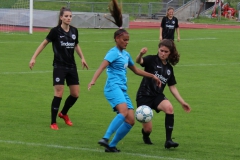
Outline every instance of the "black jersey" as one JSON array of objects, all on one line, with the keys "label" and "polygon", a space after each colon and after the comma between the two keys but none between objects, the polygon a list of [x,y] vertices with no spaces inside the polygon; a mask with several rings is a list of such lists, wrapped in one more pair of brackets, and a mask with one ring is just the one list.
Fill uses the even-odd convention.
[{"label": "black jersey", "polygon": [[70,27],[68,32],[66,32],[62,29],[60,25],[59,26],[52,28],[46,38],[47,41],[52,42],[52,46],[54,54],[53,66],[55,67],[59,67],[76,68],[76,65],[74,57],[74,51],[75,47],[78,43],[78,31],[75,27],[71,26]]},{"label": "black jersey", "polygon": [[167,86],[175,85],[176,83],[175,77],[174,75],[173,68],[168,62],[165,66],[162,62],[158,55],[149,55],[143,58],[143,64],[141,64],[142,67],[146,67],[144,69],[145,71],[153,74],[158,77],[161,81],[162,82],[161,87],[158,87],[156,84],[156,80],[155,82],[152,78],[144,77],[143,78],[141,82],[140,86],[137,93],[137,99],[142,97],[143,96],[157,96],[158,94],[162,94],[167,83],[169,85]]},{"label": "black jersey", "polygon": [[175,29],[179,27],[178,23],[178,19],[177,18],[173,16],[172,19],[170,19],[167,17],[163,17],[161,24],[162,30],[162,38],[165,39],[170,39],[174,40],[174,37]]}]

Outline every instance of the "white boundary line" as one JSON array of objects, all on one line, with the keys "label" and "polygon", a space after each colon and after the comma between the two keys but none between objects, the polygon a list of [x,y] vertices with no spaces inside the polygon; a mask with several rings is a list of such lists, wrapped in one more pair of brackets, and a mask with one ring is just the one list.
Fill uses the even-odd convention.
[{"label": "white boundary line", "polygon": [[[19,141],[1,140],[0,139],[0,143],[14,144],[30,146],[39,146],[53,148],[57,148],[73,150],[78,150],[94,152],[104,152],[104,151],[97,149],[83,148],[77,147],[65,146],[49,144],[32,143],[28,143]],[[184,159],[183,159],[167,157],[153,156],[145,154],[133,153],[128,153],[122,152],[119,154],[123,154],[133,156],[136,158],[136,156],[141,157],[143,157],[155,159],[160,159],[177,160],[186,160]]]},{"label": "white boundary line", "polygon": [[191,66],[195,67],[193,66],[219,66],[232,65],[239,65],[240,63],[227,63],[223,64],[192,64],[180,65],[176,65],[180,67],[186,67]]},{"label": "white boundary line", "polygon": [[[9,75],[10,74],[31,74],[46,73],[51,73],[54,71],[52,70],[50,71],[33,71],[19,72],[4,72],[0,73],[1,74]],[[95,71],[98,69],[94,70],[78,70],[78,72],[91,71]]]},{"label": "white boundary line", "polygon": [[[187,67],[191,66],[193,67],[204,66],[202,67],[207,66],[219,66],[234,65],[240,65],[240,63],[227,63],[223,64],[192,64],[178,65],[175,67]],[[0,72],[0,75],[5,75],[20,74],[33,74],[46,73],[50,73],[54,71],[27,71],[25,72]],[[96,69],[92,69],[94,70],[78,70],[78,72],[94,71],[98,70]]]}]

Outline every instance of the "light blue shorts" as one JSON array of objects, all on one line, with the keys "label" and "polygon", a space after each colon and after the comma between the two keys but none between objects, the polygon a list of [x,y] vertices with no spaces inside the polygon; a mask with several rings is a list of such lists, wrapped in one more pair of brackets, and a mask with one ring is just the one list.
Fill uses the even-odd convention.
[{"label": "light blue shorts", "polygon": [[114,111],[118,111],[115,108],[118,104],[125,103],[127,104],[128,109],[134,109],[134,108],[130,99],[126,91],[123,90],[116,85],[113,88],[113,86],[110,88],[104,89],[104,94],[106,98],[110,104]]}]

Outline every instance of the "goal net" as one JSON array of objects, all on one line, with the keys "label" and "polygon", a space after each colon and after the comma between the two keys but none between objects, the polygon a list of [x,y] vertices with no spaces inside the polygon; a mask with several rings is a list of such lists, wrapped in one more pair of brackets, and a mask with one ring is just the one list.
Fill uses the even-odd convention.
[{"label": "goal net", "polygon": [[11,33],[17,32],[18,33],[28,33],[32,34],[32,18],[33,4],[33,0],[0,0],[0,32]]}]

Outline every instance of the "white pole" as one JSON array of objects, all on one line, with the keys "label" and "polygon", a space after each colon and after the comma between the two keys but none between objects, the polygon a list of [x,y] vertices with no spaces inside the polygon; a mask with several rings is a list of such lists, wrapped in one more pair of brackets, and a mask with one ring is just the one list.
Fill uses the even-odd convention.
[{"label": "white pole", "polygon": [[33,0],[30,0],[29,6],[30,14],[29,19],[30,17],[29,22],[29,33],[32,34],[33,32]]},{"label": "white pole", "polygon": [[221,20],[221,6],[222,0],[219,0],[218,9],[218,21]]}]

